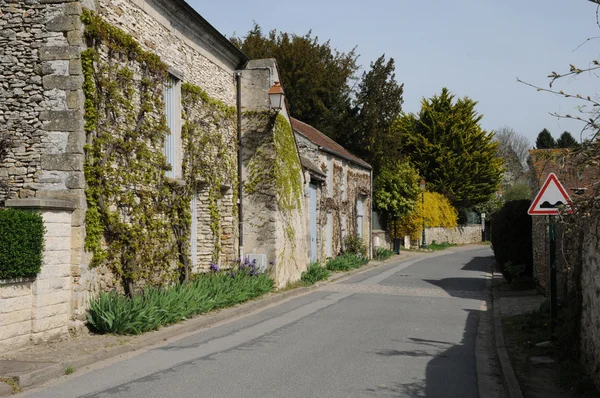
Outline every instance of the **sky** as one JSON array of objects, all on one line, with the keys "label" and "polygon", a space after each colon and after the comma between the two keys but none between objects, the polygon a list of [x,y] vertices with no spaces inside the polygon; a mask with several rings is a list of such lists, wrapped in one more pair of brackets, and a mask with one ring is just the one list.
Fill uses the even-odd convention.
[{"label": "sky", "polygon": [[[404,112],[418,112],[422,98],[439,94],[444,86],[459,97],[467,96],[478,102],[477,111],[483,115],[482,126],[489,131],[508,126],[527,137],[533,146],[538,133],[546,127],[556,138],[567,129],[579,140],[583,123],[552,117],[551,112],[577,115],[579,102],[543,92],[517,82],[517,78],[542,87],[548,88],[550,71],[565,72],[571,63],[580,68],[587,67],[591,61],[600,57],[600,39],[592,40],[579,47],[588,38],[600,36],[600,29],[596,23],[596,5],[586,0],[457,0],[453,1],[359,0],[276,0],[187,0],[203,17],[225,36],[244,36],[256,21],[266,33],[273,29],[302,35],[311,30],[320,42],[330,40],[333,48],[346,53],[355,47],[363,70],[384,53],[396,61],[396,80],[404,85]],[[598,79],[588,73],[553,85],[558,89],[582,95],[598,95]]]}]

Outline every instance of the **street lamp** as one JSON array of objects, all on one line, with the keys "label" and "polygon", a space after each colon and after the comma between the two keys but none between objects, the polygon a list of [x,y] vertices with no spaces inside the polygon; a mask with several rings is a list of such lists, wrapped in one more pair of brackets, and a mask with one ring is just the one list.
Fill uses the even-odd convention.
[{"label": "street lamp", "polygon": [[422,247],[425,248],[427,247],[426,240],[425,226],[424,209],[425,211],[424,204],[425,183],[425,181],[423,178],[420,183],[420,187],[422,194]]},{"label": "street lamp", "polygon": [[269,90],[268,94],[270,103],[270,109],[279,110],[283,109],[283,103],[284,93],[283,89],[280,84],[280,82],[274,82],[273,86]]}]

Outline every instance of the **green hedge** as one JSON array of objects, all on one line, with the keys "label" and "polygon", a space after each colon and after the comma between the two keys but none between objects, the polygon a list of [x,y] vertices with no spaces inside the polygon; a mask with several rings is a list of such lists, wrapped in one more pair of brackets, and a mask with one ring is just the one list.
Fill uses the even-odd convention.
[{"label": "green hedge", "polygon": [[513,266],[524,266],[524,272],[523,276],[532,276],[533,267],[532,236],[532,219],[527,213],[531,202],[527,200],[508,201],[494,216],[492,223],[492,244],[497,264],[498,264],[502,273],[509,283],[512,279],[512,275],[506,265],[509,261]]},{"label": "green hedge", "polygon": [[38,274],[41,268],[43,255],[44,243],[44,234],[45,230],[42,217],[39,213],[30,211],[11,209],[0,209],[0,279],[6,279],[24,277],[32,277]]}]

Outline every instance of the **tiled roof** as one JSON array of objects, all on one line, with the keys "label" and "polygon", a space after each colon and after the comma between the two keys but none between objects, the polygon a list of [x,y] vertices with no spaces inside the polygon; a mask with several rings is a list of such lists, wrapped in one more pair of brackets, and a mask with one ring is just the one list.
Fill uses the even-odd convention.
[{"label": "tiled roof", "polygon": [[[568,151],[564,149],[537,149],[535,150],[530,150],[530,160],[533,171],[532,175],[533,179],[533,189],[538,191],[550,173],[554,173],[570,195],[573,196],[575,189],[584,189],[585,194],[591,194],[595,187],[599,182],[600,174],[599,167],[591,166],[583,168],[577,165],[577,159],[568,156]],[[534,196],[538,192],[533,192]]]},{"label": "tiled roof", "polygon": [[321,132],[309,125],[294,118],[290,118],[292,122],[292,126],[295,132],[303,136],[326,151],[352,162],[364,168],[371,169],[371,166],[366,162],[351,153],[339,144]]}]

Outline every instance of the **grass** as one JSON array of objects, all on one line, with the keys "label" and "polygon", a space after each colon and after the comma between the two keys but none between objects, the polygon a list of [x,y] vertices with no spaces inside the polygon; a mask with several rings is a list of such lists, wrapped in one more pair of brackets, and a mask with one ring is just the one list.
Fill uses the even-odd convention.
[{"label": "grass", "polygon": [[375,259],[380,261],[385,260],[391,257],[395,254],[394,251],[381,247],[377,247],[379,248],[376,248],[374,257]]},{"label": "grass", "polygon": [[232,306],[260,296],[271,291],[273,287],[273,280],[266,274],[251,274],[246,271],[240,271],[219,272],[203,274],[186,284],[180,284],[167,288],[148,288],[132,298],[126,297],[115,292],[102,293],[95,299],[91,301],[88,313],[88,323],[97,333],[111,333],[121,335],[136,335],[184,320],[194,315],[208,312],[217,309]]},{"label": "grass", "polygon": [[318,281],[328,279],[331,274],[332,273],[318,262],[312,262],[309,266],[306,271],[302,273],[301,277],[301,281],[302,281],[307,285],[312,285]]},{"label": "grass", "polygon": [[327,270],[334,271],[347,271],[361,267],[363,265],[368,263],[368,259],[356,255],[354,254],[346,253],[339,256],[329,260],[326,265]]},{"label": "grass", "polygon": [[427,249],[435,251],[443,250],[448,248],[451,247],[456,246],[456,244],[454,244],[446,242],[438,243],[435,241],[434,240],[431,244],[427,245]]},{"label": "grass", "polygon": [[65,370],[65,375],[69,375],[74,373],[74,370],[72,366],[70,365],[68,365]]}]

